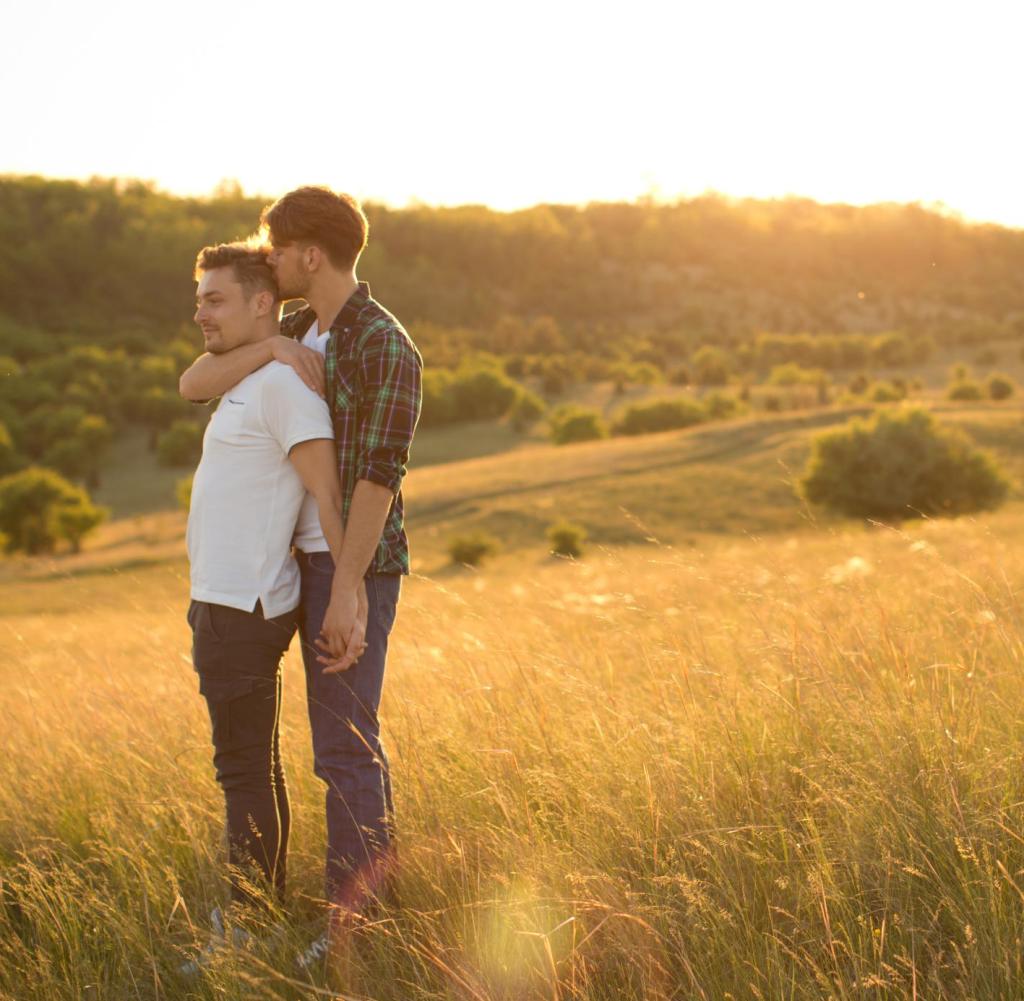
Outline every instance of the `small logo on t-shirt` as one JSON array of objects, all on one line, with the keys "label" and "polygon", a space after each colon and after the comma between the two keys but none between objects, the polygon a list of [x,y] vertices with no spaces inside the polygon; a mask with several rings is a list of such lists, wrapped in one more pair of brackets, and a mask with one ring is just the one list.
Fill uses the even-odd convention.
[{"label": "small logo on t-shirt", "polygon": [[228,402],[235,405],[245,405],[245,401],[237,401],[230,398],[228,398]]}]

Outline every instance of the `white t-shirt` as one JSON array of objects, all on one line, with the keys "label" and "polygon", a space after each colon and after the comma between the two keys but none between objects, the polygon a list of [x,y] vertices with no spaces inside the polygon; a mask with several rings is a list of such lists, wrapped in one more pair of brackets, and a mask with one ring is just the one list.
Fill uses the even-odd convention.
[{"label": "white t-shirt", "polygon": [[252,612],[259,599],[265,618],[283,614],[299,605],[299,570],[289,547],[306,491],[287,455],[293,446],[308,440],[334,437],[326,402],[307,387],[291,367],[272,361],[241,381],[222,398],[207,427],[203,443],[203,453],[193,481],[187,535],[191,574],[191,598]]},{"label": "white t-shirt", "polygon": [[[292,542],[295,547],[307,553],[329,551],[329,546],[323,534],[320,524],[318,506],[314,497],[307,493],[303,501]],[[300,342],[306,347],[316,350],[325,356],[330,332],[319,334],[318,320],[313,323]]]}]

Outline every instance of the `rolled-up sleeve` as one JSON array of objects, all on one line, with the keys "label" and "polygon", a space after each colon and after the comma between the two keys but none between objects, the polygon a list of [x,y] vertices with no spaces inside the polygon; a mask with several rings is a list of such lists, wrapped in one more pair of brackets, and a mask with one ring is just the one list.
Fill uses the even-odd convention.
[{"label": "rolled-up sleeve", "polygon": [[404,331],[384,324],[366,342],[360,354],[361,382],[361,411],[358,432],[356,478],[376,483],[398,494],[406,471],[410,449],[422,406],[422,359]]}]

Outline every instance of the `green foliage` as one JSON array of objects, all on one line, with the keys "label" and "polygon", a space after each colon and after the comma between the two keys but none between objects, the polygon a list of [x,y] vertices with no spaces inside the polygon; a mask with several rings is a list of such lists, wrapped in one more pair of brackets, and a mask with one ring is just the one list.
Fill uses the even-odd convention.
[{"label": "green foliage", "polygon": [[487,558],[496,554],[500,551],[500,545],[494,537],[482,532],[476,532],[457,536],[450,539],[448,545],[448,553],[453,563],[469,566],[478,566]]},{"label": "green foliage", "polygon": [[984,387],[974,379],[963,379],[949,384],[946,394],[947,399],[955,401],[976,401],[985,398]]},{"label": "green foliage", "polygon": [[670,371],[668,380],[672,385],[687,386],[691,383],[691,375],[688,367],[684,366],[677,366]]},{"label": "green foliage", "polygon": [[535,394],[525,389],[521,389],[509,413],[509,417],[513,427],[518,431],[524,431],[534,424],[543,416],[547,409],[543,400]]},{"label": "green foliage", "polygon": [[726,350],[707,345],[695,352],[691,360],[691,368],[696,384],[703,386],[720,386],[726,384],[733,368],[733,360]]},{"label": "green foliage", "polygon": [[550,526],[547,532],[547,538],[552,554],[576,558],[582,557],[587,534],[585,529],[577,524],[564,520]]},{"label": "green foliage", "polygon": [[914,408],[900,411],[880,410],[869,420],[855,419],[843,427],[820,434],[813,441],[812,454],[799,486],[805,498],[813,504],[821,504],[848,516],[896,519],[914,516],[955,515],[997,506],[1007,494],[1008,482],[989,455],[976,449],[961,432],[938,425],[929,410]]},{"label": "green foliage", "polygon": [[727,392],[713,391],[703,397],[700,402],[709,420],[724,420],[736,416],[745,409],[741,401],[735,396]]},{"label": "green foliage", "polygon": [[572,405],[567,405],[557,409],[549,418],[550,438],[554,444],[559,445],[602,439],[608,437],[608,429],[605,421],[597,411]]},{"label": "green foliage", "polygon": [[614,434],[635,435],[688,427],[704,421],[709,417],[705,407],[693,400],[686,397],[673,398],[639,403],[627,407],[613,424]]},{"label": "green foliage", "polygon": [[821,369],[806,368],[796,363],[791,362],[776,366],[772,369],[768,381],[768,385],[779,386],[810,385],[817,386],[823,384],[827,385],[829,381],[827,374]]},{"label": "green foliage", "polygon": [[17,470],[22,464],[10,434],[5,424],[0,423],[0,476],[7,475]]},{"label": "green foliage", "polygon": [[507,375],[496,360],[478,360],[465,363],[455,371],[427,368],[423,377],[423,399],[421,425],[425,427],[435,427],[477,420],[493,419],[505,415],[525,390]]},{"label": "green foliage", "polygon": [[187,514],[190,509],[190,503],[193,481],[193,474],[175,481],[175,495],[178,506]]},{"label": "green foliage", "polygon": [[998,373],[991,374],[986,382],[986,392],[989,399],[999,401],[1011,398],[1016,394],[1017,388],[1016,383],[1008,376]]},{"label": "green foliage", "polygon": [[867,394],[868,398],[871,402],[880,403],[896,402],[906,398],[906,385],[898,386],[895,380],[891,382],[879,381],[871,385]]},{"label": "green foliage", "polygon": [[203,429],[194,422],[186,420],[176,420],[167,431],[160,435],[157,445],[157,456],[160,463],[166,466],[189,466],[198,463],[202,450]]},{"label": "green foliage", "polygon": [[0,531],[5,536],[7,552],[21,551],[31,554],[52,552],[60,541],[68,540],[76,550],[82,537],[106,517],[106,510],[93,505],[85,491],[69,483],[55,471],[38,467],[31,467],[0,479]]}]

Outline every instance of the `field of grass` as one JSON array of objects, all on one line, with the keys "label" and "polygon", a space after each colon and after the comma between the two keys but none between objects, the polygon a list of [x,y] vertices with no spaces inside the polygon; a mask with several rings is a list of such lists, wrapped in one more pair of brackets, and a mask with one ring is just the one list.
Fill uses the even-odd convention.
[{"label": "field of grass", "polygon": [[[419,569],[406,583],[391,653],[383,716],[395,777],[401,860],[396,890],[358,931],[343,967],[309,979],[295,974],[289,957],[316,929],[323,835],[320,790],[312,772],[298,651],[285,658],[284,751],[295,811],[287,937],[264,950],[228,957],[197,985],[181,984],[174,969],[204,933],[205,914],[222,898],[220,794],[212,776],[207,717],[188,658],[187,569],[180,551],[180,514],[110,525],[80,557],[6,565],[0,578],[0,718],[0,998],[33,1001],[353,997],[397,1001],[569,999],[1018,999],[1024,971],[1024,620],[1024,506],[1017,495],[1000,513],[881,529],[811,517],[787,486],[823,413],[557,449],[542,446],[413,472],[408,483]],[[1020,412],[984,407],[946,413],[996,450],[1019,483],[1023,474]],[[445,568],[442,543],[448,530],[476,524],[503,535],[507,551],[477,572]],[[574,508],[600,542],[578,563],[544,555],[542,523]]]}]

